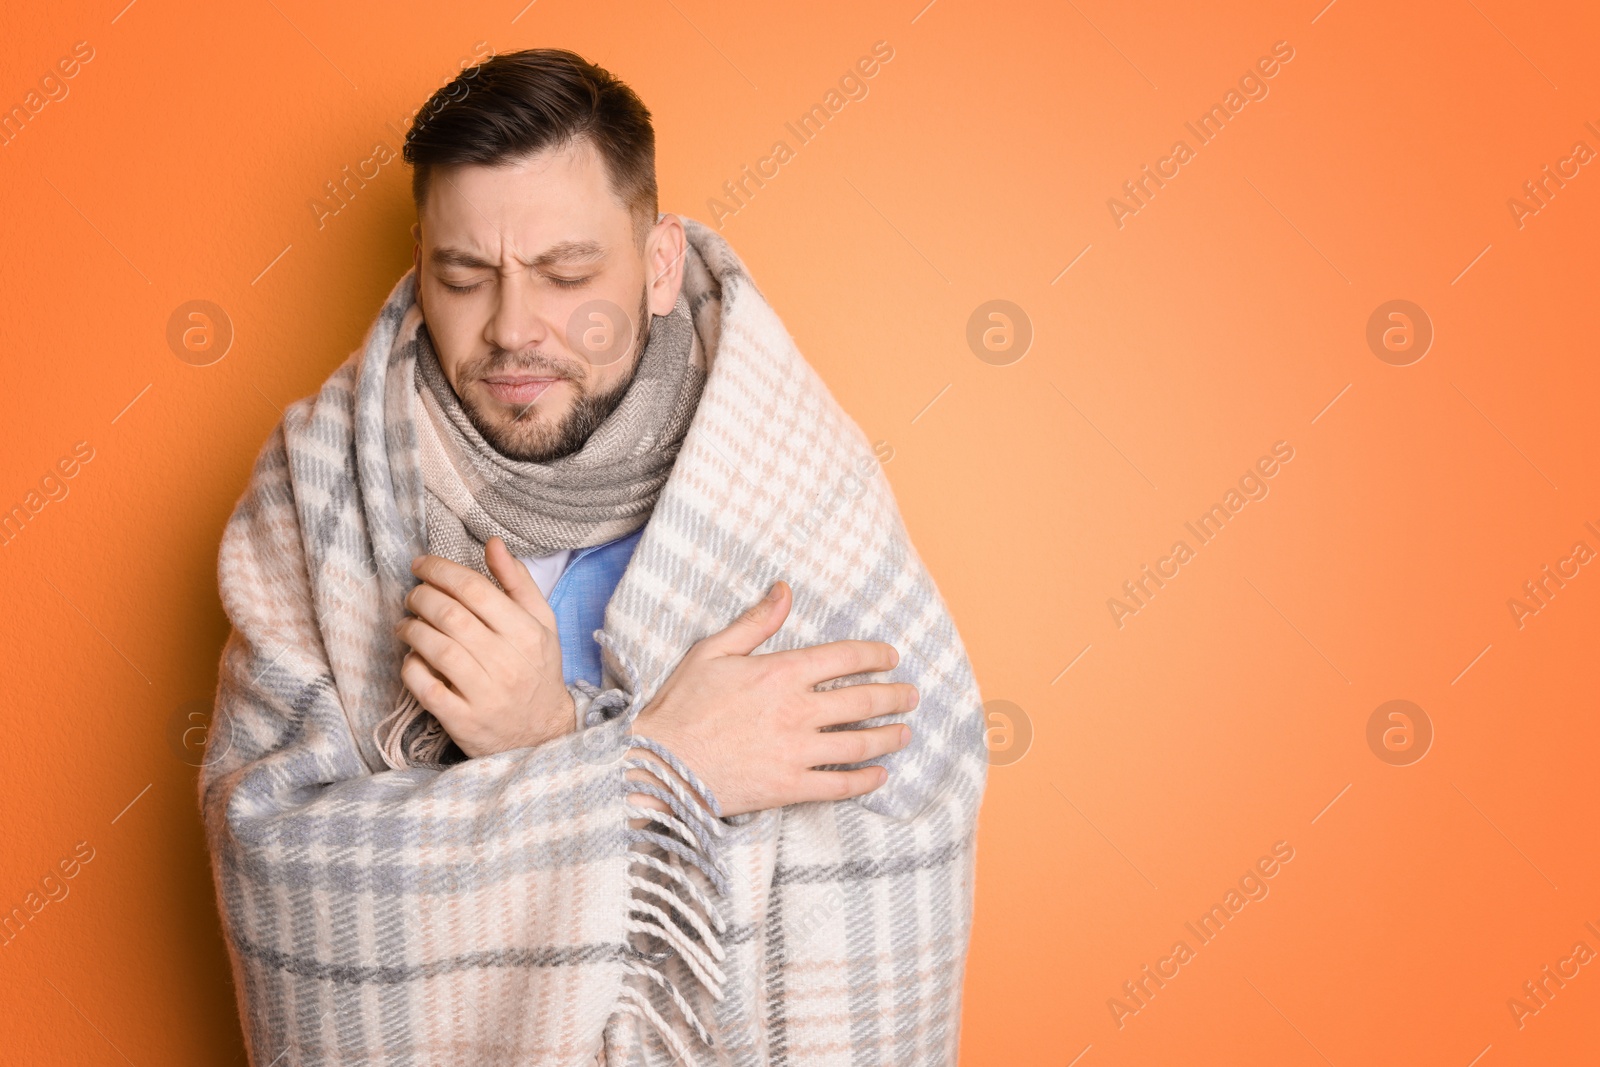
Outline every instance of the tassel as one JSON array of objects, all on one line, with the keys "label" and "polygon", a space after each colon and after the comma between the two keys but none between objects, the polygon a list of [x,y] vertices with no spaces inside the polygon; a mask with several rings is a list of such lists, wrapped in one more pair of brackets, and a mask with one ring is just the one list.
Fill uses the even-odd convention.
[{"label": "tassel", "polygon": [[629,876],[629,884],[641,892],[654,895],[673,908],[675,915],[679,916],[693,928],[714,959],[720,962],[725,959],[726,954],[704,919],[686,906],[669,890],[647,879],[636,876]]},{"label": "tassel", "polygon": [[625,1002],[620,1008],[649,1022],[666,1043],[673,1054],[675,1061],[680,1060],[689,1064],[695,1063],[688,1049],[672,1028],[636,989],[624,986],[621,995]]},{"label": "tassel", "polygon": [[446,764],[444,757],[454,742],[435,717],[418,703],[410,690],[403,687],[394,709],[374,727],[372,736],[384,761],[390,769],[403,769],[414,766],[424,766],[441,770]]},{"label": "tassel", "polygon": [[[661,883],[641,873],[629,873],[630,903],[625,928],[632,933],[654,938],[667,947],[659,960],[643,956],[626,964],[628,970],[659,987],[677,1007],[685,1025],[707,1047],[714,1047],[711,1035],[695,1013],[688,997],[671,982],[663,968],[674,954],[714,1002],[722,1002],[727,975],[718,964],[727,958],[718,936],[727,931],[727,922],[708,894],[687,873],[692,868],[702,875],[716,896],[727,898],[732,887],[720,845],[725,831],[720,808],[711,790],[684,764],[658,742],[636,735],[626,736],[628,755],[623,761],[625,810],[630,817],[648,820],[647,828],[626,829],[631,867],[665,876]],[[689,1060],[686,1045],[637,988],[625,985],[621,1010],[628,1011],[656,1028],[675,1057]],[[593,725],[619,700],[624,709],[630,701],[613,689],[592,699],[588,719]],[[658,799],[669,810],[659,811],[636,806],[628,798],[633,793]],[[628,770],[647,771],[652,781],[637,781],[625,776]],[[641,757],[644,751],[658,758],[659,763]],[[661,767],[664,763],[678,778]]]},{"label": "tassel", "polygon": [[[643,817],[655,819],[679,832],[689,847],[707,851],[713,848],[711,828],[695,818],[691,810],[669,792],[645,782],[633,781],[630,786],[631,792],[651,796],[668,805],[669,812],[645,811]],[[639,760],[630,760],[625,762],[625,768],[649,769],[648,764]],[[693,829],[688,824],[691,820],[695,822]]]},{"label": "tassel", "polygon": [[725,873],[713,865],[711,860],[700,853],[685,846],[675,839],[653,831],[629,829],[626,837],[633,846],[641,843],[654,844],[691,864],[703,874],[721,896],[727,896],[730,889]]},{"label": "tassel", "polygon": [[716,1001],[724,998],[721,987],[727,977],[707,955],[705,951],[693,944],[668,915],[654,905],[634,899],[629,913],[643,917],[628,920],[627,926],[629,930],[660,938],[676,949],[680,957]]},{"label": "tassel", "polygon": [[667,864],[653,856],[643,853],[638,853],[632,858],[631,863],[647,866],[675,880],[710,919],[713,927],[718,934],[727,930],[727,923],[713,903],[683,872],[681,868]]},{"label": "tassel", "polygon": [[689,1003],[669,980],[652,968],[629,964],[630,970],[663,988],[675,1005],[679,1008],[680,1014],[708,1047],[714,1047],[714,1041],[701,1022]]},{"label": "tassel", "polygon": [[676,832],[686,845],[691,848],[700,848],[700,843],[696,835],[683,823],[676,818],[669,814],[650,809],[634,807],[630,805],[626,811],[631,817],[651,820],[659,823]]}]

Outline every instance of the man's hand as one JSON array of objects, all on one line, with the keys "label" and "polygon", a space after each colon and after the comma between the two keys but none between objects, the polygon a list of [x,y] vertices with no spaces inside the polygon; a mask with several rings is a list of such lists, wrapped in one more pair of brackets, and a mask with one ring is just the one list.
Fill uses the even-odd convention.
[{"label": "man's hand", "polygon": [[777,582],[766,598],[721,631],[694,644],[630,730],[659,742],[689,766],[711,788],[726,816],[809,801],[840,800],[869,792],[886,782],[887,770],[877,766],[841,771],[813,769],[821,765],[857,763],[898,750],[910,743],[910,728],[896,723],[871,728],[825,731],[821,728],[914,709],[919,696],[909,683],[865,683],[818,692],[814,685],[850,674],[889,670],[899,661],[896,648],[883,642],[849,640],[756,656],[749,653],[779,629],[792,604],[788,583]]},{"label": "man's hand", "polygon": [[423,580],[406,596],[406,606],[416,614],[401,621],[394,632],[412,648],[402,662],[401,678],[422,706],[432,713],[464,753],[473,758],[542,743],[574,729],[575,708],[563,681],[560,646],[554,614],[524,565],[515,559],[498,536],[485,545],[485,563],[506,592],[475,571],[435,555],[417,556],[411,572]]}]

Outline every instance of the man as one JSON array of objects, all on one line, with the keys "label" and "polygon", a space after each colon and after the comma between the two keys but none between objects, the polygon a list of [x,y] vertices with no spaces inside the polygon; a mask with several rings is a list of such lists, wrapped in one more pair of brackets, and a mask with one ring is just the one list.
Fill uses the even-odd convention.
[{"label": "man", "polygon": [[904,531],[873,449],[810,370],[728,244],[700,223],[658,213],[650,114],[627,86],[570,52],[544,49],[493,57],[436,93],[406,139],[418,216],[414,265],[390,295],[362,346],[313,397],[292,404],[264,448],[222,541],[218,582],[234,631],[222,655],[215,722],[198,788],[248,1045],[255,1064],[954,1063],[985,758],[979,697],[960,639]]}]

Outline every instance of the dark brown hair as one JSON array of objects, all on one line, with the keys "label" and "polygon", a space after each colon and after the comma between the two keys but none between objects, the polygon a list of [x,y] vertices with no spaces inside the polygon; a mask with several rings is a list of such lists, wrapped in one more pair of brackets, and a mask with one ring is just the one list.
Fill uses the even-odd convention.
[{"label": "dark brown hair", "polygon": [[504,165],[545,149],[561,149],[581,138],[592,144],[604,162],[614,194],[634,214],[636,243],[641,247],[659,212],[655,165],[655,139],[649,111],[634,91],[610,73],[566,49],[541,48],[496,55],[466,70],[434,93],[418,113],[406,137],[401,156],[412,168],[413,197],[419,212],[426,198],[432,167],[456,164]]}]

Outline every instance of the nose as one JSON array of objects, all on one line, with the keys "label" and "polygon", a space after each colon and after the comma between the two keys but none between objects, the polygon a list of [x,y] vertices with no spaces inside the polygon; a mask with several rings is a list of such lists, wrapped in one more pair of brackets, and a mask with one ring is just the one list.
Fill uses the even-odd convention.
[{"label": "nose", "polygon": [[515,353],[542,346],[550,334],[550,327],[533,284],[526,271],[518,270],[502,274],[495,309],[486,327],[485,340],[504,351]]}]

